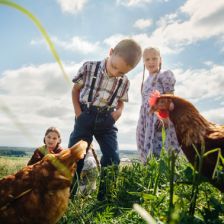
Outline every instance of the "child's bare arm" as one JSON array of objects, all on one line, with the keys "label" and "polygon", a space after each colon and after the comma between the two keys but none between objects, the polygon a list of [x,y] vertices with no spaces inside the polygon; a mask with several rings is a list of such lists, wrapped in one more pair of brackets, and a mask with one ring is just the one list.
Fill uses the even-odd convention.
[{"label": "child's bare arm", "polygon": [[80,92],[81,86],[77,84],[74,84],[72,91],[72,99],[75,115],[77,118],[81,113],[81,109],[79,99]]}]

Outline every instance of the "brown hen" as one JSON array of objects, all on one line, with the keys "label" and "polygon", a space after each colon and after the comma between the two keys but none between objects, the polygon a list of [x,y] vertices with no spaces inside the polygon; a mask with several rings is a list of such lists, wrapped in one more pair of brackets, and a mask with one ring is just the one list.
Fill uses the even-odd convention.
[{"label": "brown hen", "polygon": [[[165,94],[162,95],[157,97],[154,105],[151,106],[151,111],[153,112],[157,111],[160,117],[166,117],[165,115],[167,114],[169,118],[174,124],[178,140],[181,146],[182,150],[191,164],[198,170],[198,160],[197,155],[195,147],[201,155],[211,150],[220,148],[219,149],[223,158],[224,156],[224,126],[214,124],[206,120],[199,112],[192,103],[182,98],[173,95]],[[224,163],[222,158],[218,161],[221,167],[221,170],[219,170],[219,177],[213,178],[218,156],[218,151],[206,155],[203,159],[201,172],[203,176],[207,177],[211,183],[223,192],[224,192]]]},{"label": "brown hen", "polygon": [[26,167],[21,170],[14,175],[10,175],[0,180],[0,223],[9,224],[35,224],[39,223],[46,224],[54,224],[61,218],[67,209],[70,192],[70,187],[73,175],[77,165],[78,160],[83,158],[86,152],[87,143],[83,141],[80,141],[72,147],[67,150],[63,150],[60,154],[47,154],[41,161]]}]

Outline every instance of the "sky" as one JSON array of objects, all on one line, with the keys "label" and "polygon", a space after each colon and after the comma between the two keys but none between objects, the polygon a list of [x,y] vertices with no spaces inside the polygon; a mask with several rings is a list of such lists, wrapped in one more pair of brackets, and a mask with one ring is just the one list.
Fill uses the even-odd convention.
[{"label": "sky", "polygon": [[[48,33],[59,55],[70,81],[66,82],[60,69],[42,36],[31,20],[19,11],[0,4],[0,141],[0,146],[29,147],[37,147],[43,144],[43,138],[46,129],[51,126],[55,126],[59,128],[62,134],[62,146],[67,147],[68,139],[74,125],[74,114],[71,97],[72,79],[82,64],[88,60],[101,60],[107,57],[110,49],[114,47],[121,39],[132,38],[138,42],[143,49],[147,47],[157,47],[161,50],[162,62],[162,70],[171,69],[176,77],[175,94],[191,101],[206,118],[215,123],[224,124],[224,26],[224,0],[213,1],[207,0],[107,0],[40,0],[36,1],[24,0],[13,0],[18,4],[29,10],[41,23]],[[135,132],[141,103],[140,88],[142,80],[143,64],[141,60],[137,67],[127,74],[130,80],[129,101],[125,106],[122,116],[117,122],[118,131],[118,138],[120,149],[136,150]],[[98,145],[94,143],[97,149]]]}]

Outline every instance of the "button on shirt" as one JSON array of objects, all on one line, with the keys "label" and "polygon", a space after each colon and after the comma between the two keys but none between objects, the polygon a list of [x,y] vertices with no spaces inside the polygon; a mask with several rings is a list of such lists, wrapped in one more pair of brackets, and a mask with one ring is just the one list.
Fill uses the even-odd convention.
[{"label": "button on shirt", "polygon": [[[114,100],[111,106],[116,108],[118,100],[120,100],[126,102],[128,101],[128,91],[130,83],[126,75],[122,77],[110,77],[106,72],[106,59],[102,61],[101,60],[100,65],[97,74],[95,85],[93,91],[92,97],[92,101],[91,105],[96,106],[105,107],[103,106],[108,106],[108,104],[113,94],[116,90],[120,79],[123,78],[123,79],[122,83]],[[80,99],[79,97],[80,102],[85,104],[88,103],[88,98],[90,90],[90,88],[96,67],[97,62],[95,61],[89,61],[84,63],[82,67],[79,70],[77,74],[73,79],[72,81],[76,84],[80,85],[82,88],[80,92]]]}]

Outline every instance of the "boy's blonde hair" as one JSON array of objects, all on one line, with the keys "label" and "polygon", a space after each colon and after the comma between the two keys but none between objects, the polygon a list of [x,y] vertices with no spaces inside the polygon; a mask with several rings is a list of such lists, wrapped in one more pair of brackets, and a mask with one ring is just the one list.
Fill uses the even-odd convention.
[{"label": "boy's blonde hair", "polygon": [[117,44],[113,50],[113,54],[118,55],[123,58],[126,63],[133,68],[137,65],[140,60],[142,55],[142,51],[140,46],[138,43],[131,39],[126,39],[122,40]]}]

